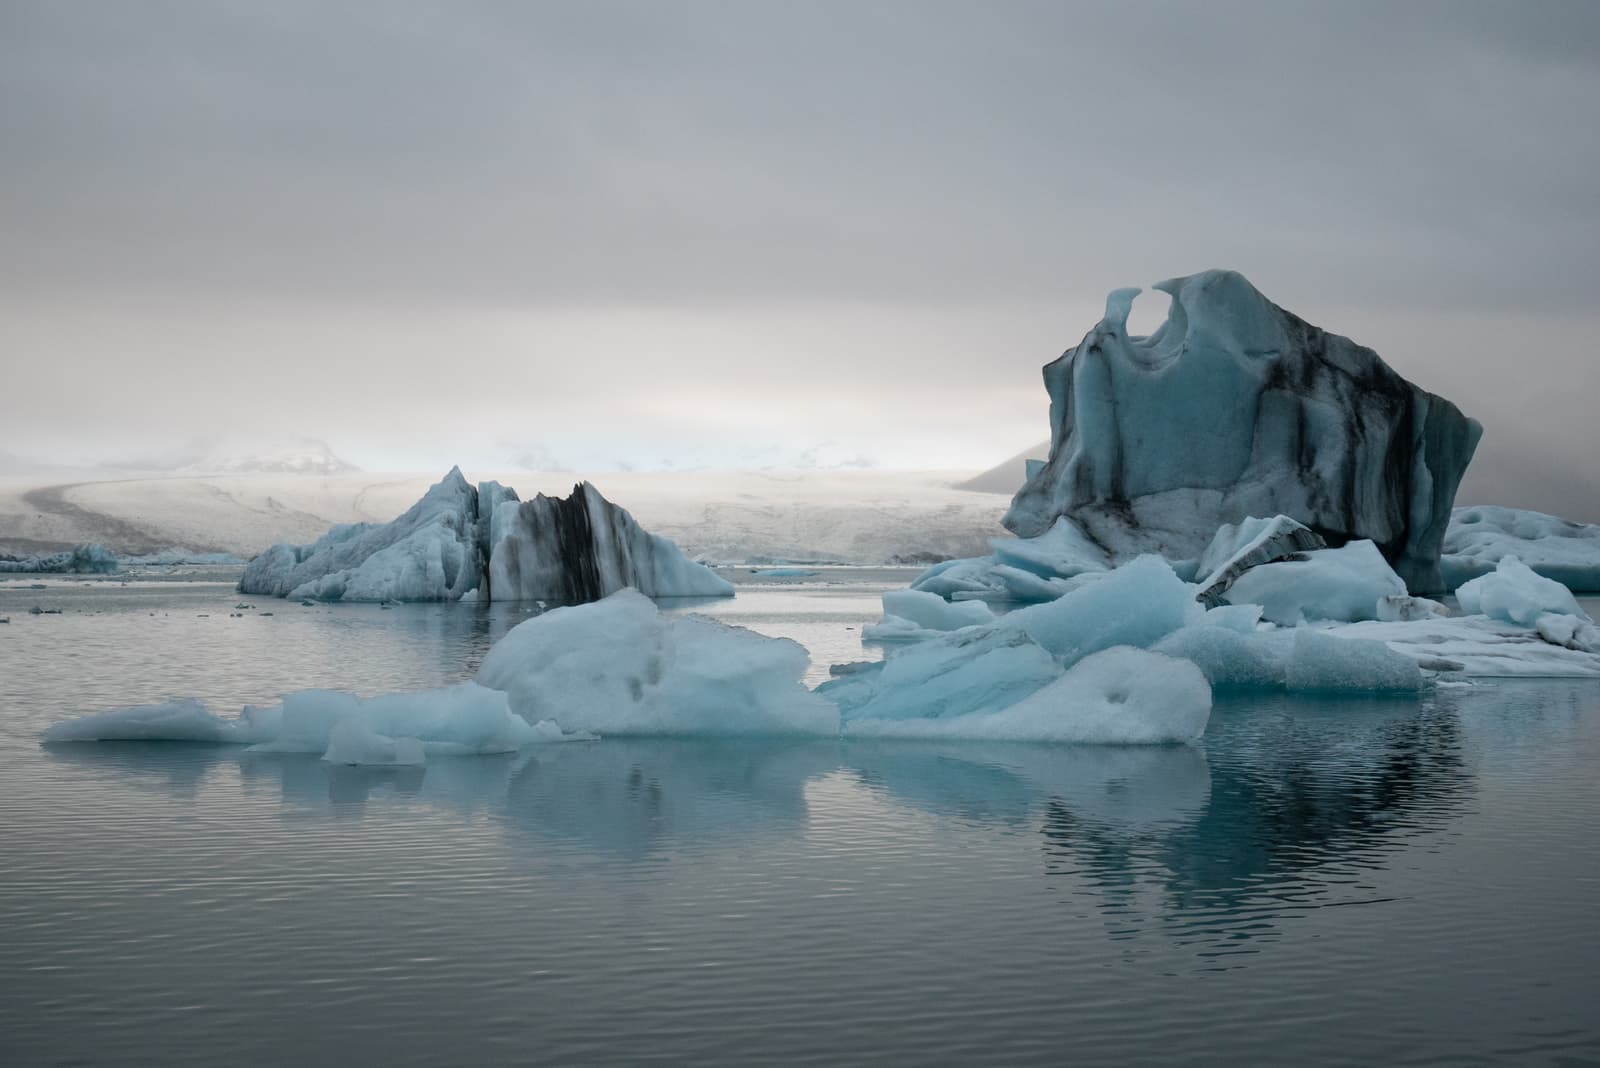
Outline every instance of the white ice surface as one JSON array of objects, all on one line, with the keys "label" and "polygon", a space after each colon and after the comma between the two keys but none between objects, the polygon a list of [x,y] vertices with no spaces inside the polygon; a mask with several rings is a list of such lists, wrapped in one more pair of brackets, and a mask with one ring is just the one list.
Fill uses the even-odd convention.
[{"label": "white ice surface", "polygon": [[1306,558],[1256,565],[1235,579],[1224,595],[1231,604],[1261,604],[1265,620],[1291,627],[1307,620],[1357,621],[1375,618],[1380,599],[1407,594],[1405,585],[1371,541],[1355,541],[1336,549],[1324,549],[1304,554]]},{"label": "white ice surface", "polygon": [[349,763],[418,763],[425,755],[473,755],[513,751],[536,742],[577,738],[548,723],[531,723],[511,712],[506,694],[469,682],[436,690],[361,698],[335,691],[311,690],[286,695],[278,705],[246,708],[238,717],[218,717],[194,699],[116,709],[54,724],[41,735],[47,743],[128,740],[227,743],[251,745],[255,751],[323,754],[329,761]]},{"label": "white ice surface", "polygon": [[[1480,615],[1401,622],[1362,622],[1332,627],[1324,632],[1338,638],[1361,638],[1385,642],[1390,649],[1414,659],[1422,668],[1479,677],[1600,677],[1600,645],[1593,651],[1559,644],[1542,637],[1538,628],[1526,627]],[[1576,617],[1542,617],[1576,621]]]},{"label": "white ice surface", "polygon": [[1578,524],[1541,512],[1482,505],[1455,509],[1443,541],[1442,570],[1448,586],[1454,588],[1471,579],[1492,572],[1501,559],[1513,554],[1538,574],[1555,580],[1578,592],[1600,592],[1600,525]]},{"label": "white ice surface", "polygon": [[1535,626],[1542,615],[1551,614],[1577,617],[1586,622],[1593,622],[1579,605],[1570,590],[1561,583],[1538,575],[1513,554],[1500,558],[1494,571],[1466,583],[1457,589],[1456,596],[1464,614],[1480,614],[1526,626]]},{"label": "white ice surface", "polygon": [[476,676],[481,684],[507,692],[513,710],[531,721],[551,719],[567,728],[613,735],[754,734],[837,734],[838,710],[802,685],[810,657],[799,644],[691,615],[663,615],[651,600],[633,590],[623,590],[598,602],[555,609],[519,624],[491,649]]},{"label": "white ice surface", "polygon": [[848,737],[880,737],[961,739],[1108,744],[1152,744],[1191,742],[1203,735],[1212,707],[1211,687],[1195,664],[1136,649],[1118,646],[1088,655],[1059,677],[1025,697],[992,711],[981,704],[976,710],[949,716],[916,715],[887,718],[862,717],[846,721],[844,729]]},{"label": "white ice surface", "polygon": [[995,613],[984,603],[976,600],[950,602],[935,594],[913,589],[900,589],[883,594],[884,616],[879,623],[867,625],[863,630],[863,639],[882,641],[916,640],[969,626],[993,622]]},{"label": "white ice surface", "polygon": [[476,492],[456,467],[393,522],[336,525],[309,545],[276,544],[250,562],[240,580],[242,593],[328,600],[377,601],[424,601],[456,599],[479,583],[481,563],[477,534]]}]

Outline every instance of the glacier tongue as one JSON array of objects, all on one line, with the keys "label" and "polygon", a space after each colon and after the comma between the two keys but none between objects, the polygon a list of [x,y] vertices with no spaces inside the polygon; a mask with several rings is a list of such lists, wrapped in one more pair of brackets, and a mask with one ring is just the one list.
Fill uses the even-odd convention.
[{"label": "glacier tongue", "polygon": [[1135,290],[1119,290],[1109,297],[1105,317],[1081,342],[1043,370],[1051,401],[1052,445],[1049,459],[1018,492],[1003,522],[1020,537],[1037,537],[1066,515],[1118,563],[1152,550],[1174,560],[1195,559],[1221,526],[1255,516],[1288,515],[1334,544],[1371,539],[1415,594],[1441,591],[1440,549],[1457,487],[1481,434],[1481,426],[1448,401],[1407,382],[1370,349],[1307,323],[1273,304],[1236,272],[1215,270],[1158,284],[1173,299],[1167,321],[1150,337],[1128,337],[1125,322]]}]

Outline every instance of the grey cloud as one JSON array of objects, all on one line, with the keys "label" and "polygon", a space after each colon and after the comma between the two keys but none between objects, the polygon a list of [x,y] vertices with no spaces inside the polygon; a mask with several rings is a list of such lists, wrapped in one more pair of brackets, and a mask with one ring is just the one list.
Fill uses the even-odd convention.
[{"label": "grey cloud", "polygon": [[6,284],[17,288],[141,286],[279,293],[299,299],[583,303],[837,298],[914,300],[1050,296],[1223,263],[1302,292],[1333,285],[1365,300],[1566,304],[1582,299],[1595,258],[1598,68],[1577,42],[1600,32],[1600,10],[1591,5],[1005,4],[46,4],[10,5],[0,59]]}]

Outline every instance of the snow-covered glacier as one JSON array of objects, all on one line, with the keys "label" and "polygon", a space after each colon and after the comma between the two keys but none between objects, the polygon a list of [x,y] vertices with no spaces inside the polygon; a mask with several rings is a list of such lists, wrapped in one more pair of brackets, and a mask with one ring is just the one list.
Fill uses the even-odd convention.
[{"label": "snow-covered glacier", "polygon": [[1441,592],[1440,551],[1458,485],[1481,436],[1481,427],[1450,402],[1406,381],[1370,349],[1314,326],[1274,304],[1237,272],[1214,270],[1157,284],[1172,299],[1167,321],[1149,337],[1129,337],[1126,322],[1137,289],[1119,289],[1108,297],[1105,316],[1078,344],[1043,369],[1051,404],[1051,453],[1016,495],[1002,522],[1024,540],[1052,534],[1064,518],[1112,565],[1152,551],[1175,561],[1196,559],[1220,527],[1254,517],[1285,515],[1308,527],[1334,547],[1356,539],[1372,541],[1413,593]]},{"label": "snow-covered glacier", "polygon": [[567,499],[541,495],[523,503],[513,489],[492,481],[471,485],[457,466],[391,523],[338,524],[311,545],[276,544],[249,563],[238,585],[241,593],[336,601],[451,601],[470,595],[486,600],[589,601],[631,585],[658,596],[728,596],[733,587],[708,568],[687,559],[670,540],[644,531],[624,508],[617,507],[588,482],[578,484]]}]

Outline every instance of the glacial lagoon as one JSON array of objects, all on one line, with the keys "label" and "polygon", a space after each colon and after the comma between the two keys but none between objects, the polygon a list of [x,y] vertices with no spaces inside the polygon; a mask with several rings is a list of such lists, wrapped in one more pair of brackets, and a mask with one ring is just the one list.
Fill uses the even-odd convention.
[{"label": "glacial lagoon", "polygon": [[[1582,1063],[1600,1060],[1600,846],[1600,682],[1484,680],[1438,686],[1419,701],[1221,696],[1201,744],[1131,748],[912,742],[606,739],[382,770],[198,744],[39,745],[39,731],[65,716],[186,695],[227,711],[316,685],[370,694],[439,686],[471,677],[484,653],[528,612],[518,605],[311,605],[238,596],[225,573],[155,579],[0,583],[0,893],[0,1058],[5,1063],[883,1063]],[[816,683],[833,664],[877,656],[859,635],[910,572],[824,571],[812,577],[740,576],[737,599],[677,605],[805,644]]]}]

